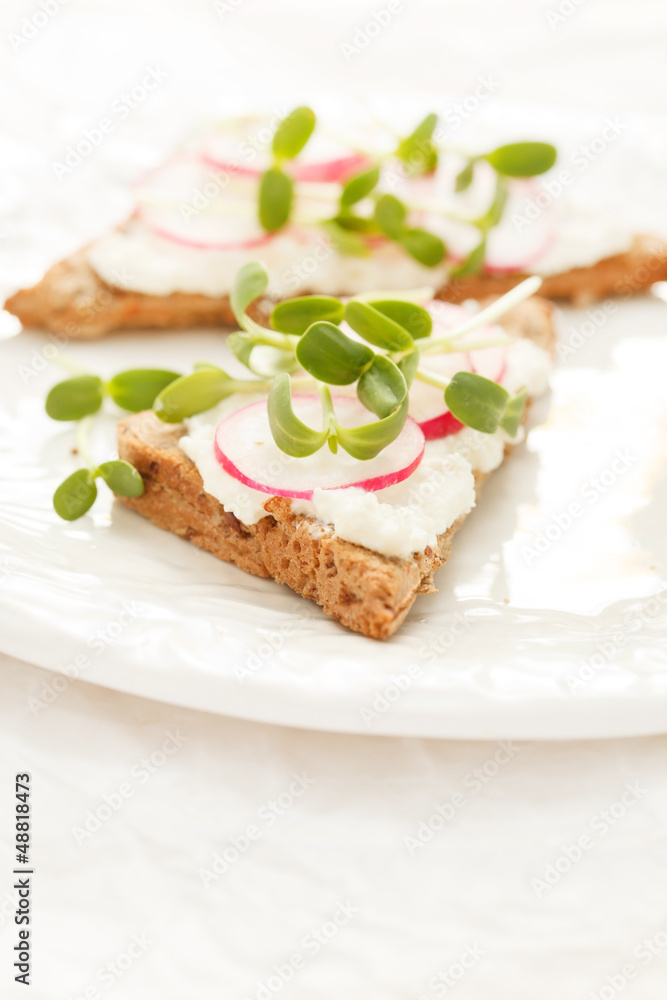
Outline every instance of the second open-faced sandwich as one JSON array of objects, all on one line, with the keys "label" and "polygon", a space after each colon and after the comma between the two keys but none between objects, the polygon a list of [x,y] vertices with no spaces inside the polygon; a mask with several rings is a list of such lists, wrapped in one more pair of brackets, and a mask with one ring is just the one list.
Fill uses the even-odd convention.
[{"label": "second open-faced sandwich", "polygon": [[97,338],[114,329],[145,327],[168,328],[234,323],[229,297],[236,272],[252,259],[262,259],[270,273],[269,304],[301,294],[354,295],[375,288],[408,289],[426,285],[436,288],[436,297],[455,302],[504,293],[532,273],[543,277],[542,295],[585,304],[611,294],[629,295],[667,277],[667,247],[661,239],[636,232],[618,213],[597,212],[573,199],[560,181],[561,194],[551,198],[535,179],[553,168],[557,151],[549,143],[522,140],[469,156],[443,142],[436,115],[428,115],[411,134],[399,139],[390,132],[346,139],[317,123],[312,110],[300,107],[282,119],[239,118],[197,135],[175,156],[137,184],[135,211],[127,222],[56,265],[33,287],[16,292],[5,305],[27,327],[41,327],[73,339]]}]

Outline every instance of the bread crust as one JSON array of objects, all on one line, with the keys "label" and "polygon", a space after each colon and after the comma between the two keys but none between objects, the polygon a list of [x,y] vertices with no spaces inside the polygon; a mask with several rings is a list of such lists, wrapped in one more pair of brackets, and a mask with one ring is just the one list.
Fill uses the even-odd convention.
[{"label": "bread crust", "polygon": [[[548,299],[569,301],[575,306],[584,307],[605,298],[615,296],[628,297],[649,287],[655,282],[667,280],[667,243],[655,237],[638,235],[627,252],[602,259],[592,266],[572,269],[563,273],[545,277],[540,290],[540,295]],[[504,294],[528,277],[529,273],[518,273],[510,275],[491,275],[483,274],[450,281],[438,291],[437,297],[447,301],[458,303],[470,298],[479,299],[491,295],[496,296]]]},{"label": "bread crust", "polygon": [[[72,340],[97,339],[116,329],[145,328],[179,328],[236,325],[227,295],[217,298],[198,294],[174,293],[167,296],[155,296],[126,290],[106,284],[92,268],[83,249],[52,267],[36,285],[17,292],[5,302],[5,309],[18,317],[24,327],[46,329]],[[639,236],[628,252],[607,258],[590,267],[573,269],[565,273],[545,278],[540,293],[546,298],[568,300],[581,307],[612,295],[628,296],[647,288],[656,281],[667,280],[667,243],[656,238]],[[457,303],[469,298],[477,299],[504,294],[529,275],[525,274],[494,276],[482,274],[468,278],[450,281],[438,291],[437,298]],[[255,307],[255,317],[267,316],[261,304]]]},{"label": "bread crust", "polygon": [[[89,340],[101,338],[112,330],[148,327],[160,329],[236,325],[228,296],[216,297],[178,292],[165,296],[148,295],[122,289],[106,284],[92,268],[83,249],[53,266],[35,286],[17,291],[5,304],[5,309],[18,317],[24,327],[44,328],[71,340]],[[256,311],[254,315],[264,315]]]},{"label": "bread crust", "polygon": [[[465,518],[461,518],[438,537],[437,546],[404,559],[392,558],[313,528],[313,519],[293,512],[289,500],[272,496],[265,505],[268,515],[252,526],[243,523],[206,491],[196,466],[177,445],[185,427],[164,424],[150,411],[123,418],[118,427],[118,456],[134,465],[144,478],[145,492],[140,498],[118,498],[159,527],[168,530],[241,569],[259,577],[270,577],[312,600],[347,627],[373,639],[388,639],[400,626],[418,594],[434,592],[433,573],[449,559],[453,537]],[[504,319],[505,327],[516,335],[528,337],[548,349],[553,349],[554,339],[550,304],[534,298],[520,305]],[[476,474],[476,490],[480,487],[485,477]]]}]

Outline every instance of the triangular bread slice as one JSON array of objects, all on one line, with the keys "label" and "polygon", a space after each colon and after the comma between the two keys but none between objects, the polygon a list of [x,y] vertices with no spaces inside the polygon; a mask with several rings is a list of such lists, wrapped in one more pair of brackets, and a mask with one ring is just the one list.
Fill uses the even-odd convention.
[{"label": "triangular bread slice", "polygon": [[[292,512],[290,500],[276,496],[266,502],[267,515],[254,525],[245,525],[204,490],[198,469],[177,444],[186,429],[181,425],[164,424],[150,411],[123,418],[118,427],[118,456],[132,463],[144,478],[145,492],[141,497],[122,501],[159,527],[179,535],[221,559],[259,577],[270,577],[319,604],[324,611],[352,630],[380,640],[391,636],[400,626],[418,594],[434,593],[433,573],[449,559],[453,537],[465,518],[461,518],[438,538],[437,548],[418,552],[407,559],[391,558],[331,535],[311,532],[312,519]],[[512,336],[527,338],[553,353],[555,340],[551,304],[534,297],[505,315],[501,323]],[[476,474],[477,490],[486,476]]]}]

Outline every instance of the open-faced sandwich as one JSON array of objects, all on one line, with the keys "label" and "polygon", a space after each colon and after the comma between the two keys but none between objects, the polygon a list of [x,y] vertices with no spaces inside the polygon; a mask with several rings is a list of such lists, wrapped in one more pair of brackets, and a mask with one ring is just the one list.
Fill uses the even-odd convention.
[{"label": "open-faced sandwich", "polygon": [[185,377],[169,371],[135,370],[118,374],[107,383],[92,375],[80,375],[54,386],[47,400],[47,412],[57,420],[90,419],[107,395],[134,414],[120,421],[118,435],[119,460],[79,469],[61,484],[53,497],[56,511],[69,521],[84,514],[96,499],[95,479],[102,478],[123,501],[156,524],[257,576],[273,578],[315,601],[347,627],[377,639],[393,635],[418,595],[434,592],[433,574],[449,557],[453,535],[474,506],[479,487],[521,437],[527,402],[546,389],[554,343],[550,304],[541,298],[526,299],[541,283],[536,277],[480,310],[433,300],[426,289],[412,296],[372,293],[343,301],[327,296],[299,297],[275,306],[268,326],[257,323],[247,311],[266,292],[269,277],[261,264],[251,263],[242,268],[231,294],[231,305],[241,329],[228,337],[229,360],[224,369],[206,361]]},{"label": "open-faced sandwich", "polygon": [[[280,120],[237,119],[193,139],[182,151],[138,184],[135,212],[125,224],[54,266],[36,286],[16,292],[5,305],[27,327],[43,327],[72,339],[96,338],[116,328],[171,327],[234,323],[229,298],[234,276],[245,263],[260,257],[273,277],[267,293],[272,302],[303,294],[354,295],[378,287],[402,290],[430,284],[439,298],[456,302],[504,293],[532,273],[543,277],[542,295],[585,304],[608,295],[631,294],[667,277],[667,247],[661,240],[635,233],[616,218],[593,219],[564,196],[545,199],[534,178],[553,168],[557,150],[545,142],[516,142],[470,156],[443,145],[436,115],[429,115],[405,138],[372,135],[373,152],[318,125],[310,108],[299,108]],[[527,200],[537,206],[536,214],[523,211]]]}]

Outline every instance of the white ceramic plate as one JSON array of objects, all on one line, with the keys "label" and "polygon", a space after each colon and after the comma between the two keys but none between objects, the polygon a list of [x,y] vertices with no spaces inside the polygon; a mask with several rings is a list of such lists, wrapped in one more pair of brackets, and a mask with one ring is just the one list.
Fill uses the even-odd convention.
[{"label": "white ceramic plate", "polygon": [[[568,311],[561,316],[562,338],[577,345],[553,378],[553,394],[534,408],[528,440],[490,480],[479,504],[456,539],[452,560],[438,573],[439,594],[418,599],[398,636],[383,644],[354,635],[286,588],[246,575],[153,526],[104,495],[84,519],[65,525],[51,510],[55,484],[74,468],[70,427],[52,422],[42,413],[45,389],[64,375],[49,356],[49,339],[36,333],[8,337],[1,344],[0,650],[44,667],[102,685],[192,707],[257,720],[329,730],[441,737],[510,738],[602,737],[667,731],[667,589],[662,600],[667,559],[667,391],[667,305],[651,297],[620,304],[613,316]],[[195,332],[186,334],[122,334],[92,345],[69,345],[66,356],[103,375],[134,365],[158,363],[186,370],[194,359],[218,359],[225,351],[221,333]],[[94,447],[101,461],[112,453],[114,415],[102,418]],[[67,681],[54,677],[39,696],[45,701],[61,695]]]}]

